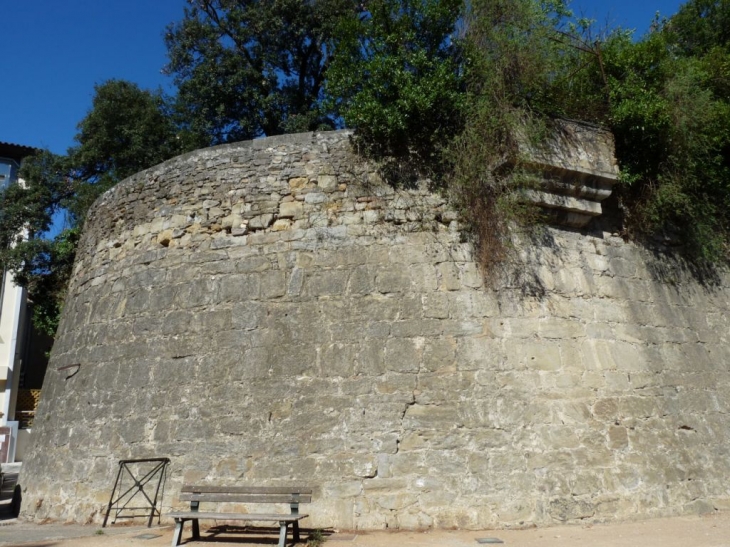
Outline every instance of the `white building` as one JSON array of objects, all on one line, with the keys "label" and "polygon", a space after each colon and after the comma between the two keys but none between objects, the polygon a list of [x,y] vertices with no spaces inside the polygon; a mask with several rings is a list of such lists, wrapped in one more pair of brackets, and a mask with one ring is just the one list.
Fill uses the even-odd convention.
[{"label": "white building", "polygon": [[[20,461],[29,444],[34,413],[47,364],[46,350],[50,349],[49,341],[35,334],[30,322],[30,309],[25,289],[16,285],[9,273],[3,271],[0,283],[0,463],[10,463]],[[33,153],[35,148],[0,142],[0,189],[16,181],[18,176],[18,169],[22,158]]]}]

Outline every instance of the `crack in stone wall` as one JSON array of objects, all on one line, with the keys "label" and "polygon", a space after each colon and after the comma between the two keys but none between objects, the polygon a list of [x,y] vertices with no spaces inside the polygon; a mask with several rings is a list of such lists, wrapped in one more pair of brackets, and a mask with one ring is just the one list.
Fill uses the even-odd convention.
[{"label": "crack in stone wall", "polygon": [[[264,485],[306,483],[316,488],[309,525],[354,529],[452,527],[471,528],[628,519],[729,509],[730,327],[728,277],[724,272],[714,287],[703,286],[686,273],[607,232],[548,229],[541,247],[522,246],[520,273],[485,288],[470,246],[461,240],[455,216],[443,198],[425,188],[397,191],[380,182],[375,168],[352,155],[346,133],[320,133],[252,141],[189,153],[128,179],[103,196],[90,211],[36,419],[36,447],[23,468],[25,516],[100,522],[119,459],[167,456],[173,460],[162,509],[181,506],[176,497],[183,482]],[[56,368],[80,363],[79,372],[68,381]],[[657,281],[658,270],[674,283]]]}]

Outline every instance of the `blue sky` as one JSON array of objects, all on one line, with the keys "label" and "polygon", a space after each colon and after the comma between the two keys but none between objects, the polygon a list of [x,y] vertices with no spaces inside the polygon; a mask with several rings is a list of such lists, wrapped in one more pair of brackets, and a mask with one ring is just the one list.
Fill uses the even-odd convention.
[{"label": "blue sky", "polygon": [[[125,79],[138,83],[143,88],[172,91],[171,80],[160,72],[166,61],[166,52],[162,36],[167,25],[182,18],[185,0],[0,0],[0,137],[1,141],[45,148],[57,153],[63,153],[72,146],[77,124],[90,109],[94,85],[112,78]],[[666,16],[675,13],[682,2],[678,0],[573,0],[571,5],[575,12],[597,20],[601,24],[637,29],[639,36],[645,32],[657,11]]]}]

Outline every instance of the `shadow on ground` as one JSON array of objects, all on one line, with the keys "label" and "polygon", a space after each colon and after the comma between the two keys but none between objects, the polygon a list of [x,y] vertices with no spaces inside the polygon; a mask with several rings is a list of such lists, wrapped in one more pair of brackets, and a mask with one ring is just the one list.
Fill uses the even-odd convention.
[{"label": "shadow on ground", "polygon": [[[258,527],[250,526],[218,525],[201,532],[200,542],[251,545],[278,545],[279,527]],[[333,530],[307,529],[303,527],[300,531],[300,544],[305,544],[309,539],[318,538],[325,540],[336,532]],[[190,539],[191,532],[183,533],[183,542]],[[287,536],[287,545],[292,544],[290,529]]]},{"label": "shadow on ground", "polygon": [[21,487],[18,483],[18,473],[2,473],[0,476],[0,521],[13,519],[17,518],[20,512],[22,498]]}]

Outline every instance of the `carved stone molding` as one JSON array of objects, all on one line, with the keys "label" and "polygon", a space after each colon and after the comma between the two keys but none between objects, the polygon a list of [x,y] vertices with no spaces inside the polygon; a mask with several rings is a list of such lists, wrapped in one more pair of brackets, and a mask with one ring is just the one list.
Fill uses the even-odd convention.
[{"label": "carved stone molding", "polygon": [[522,167],[540,177],[541,181],[539,190],[525,190],[524,194],[528,200],[539,205],[548,212],[554,223],[574,227],[583,227],[592,219],[602,214],[601,202],[611,195],[612,190],[618,179],[619,171],[615,156],[615,142],[611,132],[594,125],[568,120],[555,120],[551,124],[549,135],[539,146],[529,145],[523,142],[519,146],[519,151],[522,156]]}]

